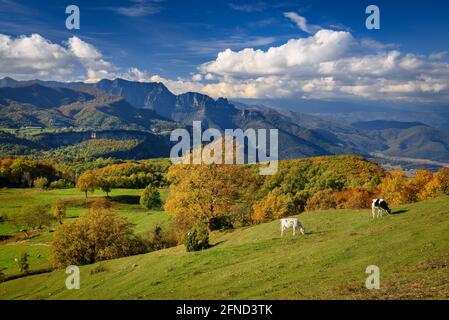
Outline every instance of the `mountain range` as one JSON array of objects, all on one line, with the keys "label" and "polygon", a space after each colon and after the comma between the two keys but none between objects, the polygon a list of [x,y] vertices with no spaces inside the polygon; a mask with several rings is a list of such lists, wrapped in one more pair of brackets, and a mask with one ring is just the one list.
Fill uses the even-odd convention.
[{"label": "mountain range", "polygon": [[[367,121],[342,122],[339,114],[322,116],[260,105],[252,105],[220,98],[215,99],[203,94],[192,92],[174,95],[163,83],[136,82],[120,79],[110,80],[106,79],[90,84],[78,82],[67,83],[37,80],[19,81],[4,77],[0,82],[0,127],[4,132],[0,136],[0,145],[4,154],[20,154],[30,150],[49,150],[77,144],[93,138],[84,132],[107,132],[108,139],[123,140],[124,132],[128,132],[127,138],[145,143],[139,147],[138,157],[168,156],[170,142],[167,135],[175,128],[190,128],[194,120],[202,121],[202,128],[233,129],[262,128],[279,130],[279,155],[281,159],[338,154],[358,154],[368,157],[376,157],[409,159],[412,165],[416,159],[449,163],[449,131],[417,121],[403,121],[379,119]],[[30,136],[21,134],[25,127],[37,127],[48,131]]]}]

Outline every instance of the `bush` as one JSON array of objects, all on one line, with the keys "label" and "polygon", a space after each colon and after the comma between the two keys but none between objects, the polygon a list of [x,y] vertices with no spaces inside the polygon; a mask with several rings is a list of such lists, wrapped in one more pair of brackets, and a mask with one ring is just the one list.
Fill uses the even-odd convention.
[{"label": "bush", "polygon": [[325,190],[316,192],[313,196],[308,199],[306,206],[306,211],[310,211],[323,210],[333,209],[337,208],[337,200],[332,189],[329,189]]},{"label": "bush", "polygon": [[146,252],[146,247],[139,238],[134,235],[132,225],[124,218],[106,209],[91,209],[86,212],[77,220],[71,223],[62,225],[57,228],[50,249],[52,263],[55,268],[63,268],[69,265],[82,265],[89,264],[104,260],[117,258]]},{"label": "bush", "polygon": [[44,177],[40,177],[36,179],[35,179],[33,183],[34,187],[37,188],[44,190],[48,185],[48,179]]},{"label": "bush", "polygon": [[157,209],[161,207],[161,200],[159,191],[155,186],[151,185],[148,185],[144,190],[140,198],[140,203],[144,208],[149,209]]},{"label": "bush", "polygon": [[111,201],[109,199],[105,198],[97,198],[91,202],[91,208],[96,209],[110,209],[112,205]]},{"label": "bush", "polygon": [[198,251],[209,248],[209,232],[205,223],[199,222],[187,233],[185,237],[183,242],[186,248],[186,252]]},{"label": "bush", "polygon": [[92,275],[107,271],[107,268],[101,263],[100,263],[92,269],[90,270],[90,274]]},{"label": "bush", "polygon": [[28,259],[29,255],[25,252],[21,254],[20,257],[15,259],[17,263],[20,273],[24,274],[24,275],[28,274],[30,268],[29,266]]},{"label": "bush", "polygon": [[49,186],[52,189],[61,189],[70,188],[73,186],[72,182],[71,182],[68,180],[62,179],[58,179],[60,180],[52,181]]},{"label": "bush", "polygon": [[169,231],[164,231],[162,227],[156,224],[151,230],[147,232],[146,236],[146,240],[150,251],[154,251],[172,247],[177,245],[177,241],[173,232]]},{"label": "bush", "polygon": [[218,217],[212,218],[209,220],[209,228],[211,231],[218,230],[226,230],[233,229],[233,225],[231,219],[231,217],[227,216],[222,216]]}]

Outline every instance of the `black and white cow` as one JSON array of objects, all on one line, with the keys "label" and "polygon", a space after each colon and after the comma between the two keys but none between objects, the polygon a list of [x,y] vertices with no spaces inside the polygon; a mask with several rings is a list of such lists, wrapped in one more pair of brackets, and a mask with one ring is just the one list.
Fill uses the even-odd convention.
[{"label": "black and white cow", "polygon": [[377,217],[381,217],[383,213],[384,212],[385,212],[389,215],[391,214],[391,210],[388,205],[386,201],[383,199],[373,199],[372,204],[372,214],[373,218],[375,218],[377,212]]}]

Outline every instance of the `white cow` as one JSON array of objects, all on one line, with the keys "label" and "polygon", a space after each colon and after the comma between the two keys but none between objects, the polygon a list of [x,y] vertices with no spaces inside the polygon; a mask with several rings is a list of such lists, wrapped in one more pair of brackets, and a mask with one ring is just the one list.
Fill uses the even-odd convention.
[{"label": "white cow", "polygon": [[296,229],[298,229],[304,236],[304,227],[300,220],[296,218],[284,218],[286,219],[281,219],[281,237],[283,236],[284,232],[284,230],[289,228],[292,227],[293,229],[293,235],[297,234],[295,233]]}]

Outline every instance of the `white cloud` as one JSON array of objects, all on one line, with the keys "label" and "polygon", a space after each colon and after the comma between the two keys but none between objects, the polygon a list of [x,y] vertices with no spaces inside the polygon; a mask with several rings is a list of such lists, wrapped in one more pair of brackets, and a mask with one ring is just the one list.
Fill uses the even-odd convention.
[{"label": "white cloud", "polygon": [[33,34],[29,36],[21,36],[14,38],[6,35],[0,34],[0,76],[9,76],[19,79],[30,79],[35,78],[67,81],[65,80],[77,80],[96,81],[102,78],[110,78],[114,76],[115,68],[108,62],[103,60],[101,52],[93,46],[74,36],[68,39],[66,46],[50,42],[38,34]]},{"label": "white cloud", "polygon": [[181,78],[174,80],[167,79],[158,75],[154,75],[146,79],[150,82],[160,82],[164,84],[171,91],[176,94],[179,94],[187,92],[204,92],[203,89],[204,85],[202,83]]},{"label": "white cloud", "polygon": [[203,77],[201,74],[195,74],[192,76],[192,80],[195,81],[202,81]]},{"label": "white cloud", "polygon": [[435,52],[437,53],[433,53],[429,55],[429,58],[433,60],[440,60],[444,59],[448,56],[448,52]]},{"label": "white cloud", "polygon": [[155,14],[161,11],[163,9],[159,5],[157,0],[130,0],[133,4],[128,6],[118,7],[109,8],[118,14],[130,17],[139,17],[151,15]]},{"label": "white cloud", "polygon": [[54,43],[37,34],[15,37],[0,34],[0,77],[9,76],[20,80],[37,78],[45,80],[71,81],[76,80],[92,82],[105,78],[121,77],[130,80],[146,82],[162,82],[172,91],[177,94],[189,91],[201,92],[216,97],[266,99],[291,98],[320,99],[337,99],[348,100],[355,99],[394,100],[420,102],[449,102],[449,63],[444,61],[445,53],[437,53],[427,56],[399,51],[395,46],[387,45],[373,41],[357,40],[348,31],[336,31],[323,29],[305,38],[291,39],[284,44],[264,50],[249,48],[237,51],[228,48],[218,53],[216,59],[199,65],[197,72],[186,78],[167,79],[159,75],[149,75],[146,71],[135,68],[124,70],[115,66],[107,60],[99,49],[77,37],[72,37],[62,44]]},{"label": "white cloud", "polygon": [[205,84],[201,91],[214,97],[225,96],[231,98],[270,98],[299,97],[311,99],[354,99],[395,100],[424,102],[448,100],[449,94],[449,63],[442,61],[434,61],[444,55],[436,55],[429,57],[395,50],[393,45],[384,45],[375,41],[357,41],[349,32],[328,30],[323,29],[308,38],[292,39],[283,45],[265,50],[256,50],[252,48],[235,51],[229,49],[219,52],[215,60],[199,65],[198,70],[204,75],[212,75],[216,82]]},{"label": "white cloud", "polygon": [[316,66],[317,63],[335,60],[344,55],[351,47],[354,41],[350,33],[341,31],[337,32],[328,30],[321,30],[311,37],[300,39],[292,39],[282,46],[269,48],[267,51],[257,50],[249,48],[236,52],[228,49],[219,53],[216,60],[204,64],[200,66],[200,71],[214,74],[225,75],[266,75],[283,74],[292,70],[305,72],[312,66]]},{"label": "white cloud", "polygon": [[307,33],[311,34],[316,32],[323,28],[320,27],[320,26],[308,24],[306,18],[297,14],[298,13],[292,12],[286,12],[285,11],[284,16],[294,22],[299,29]]}]

